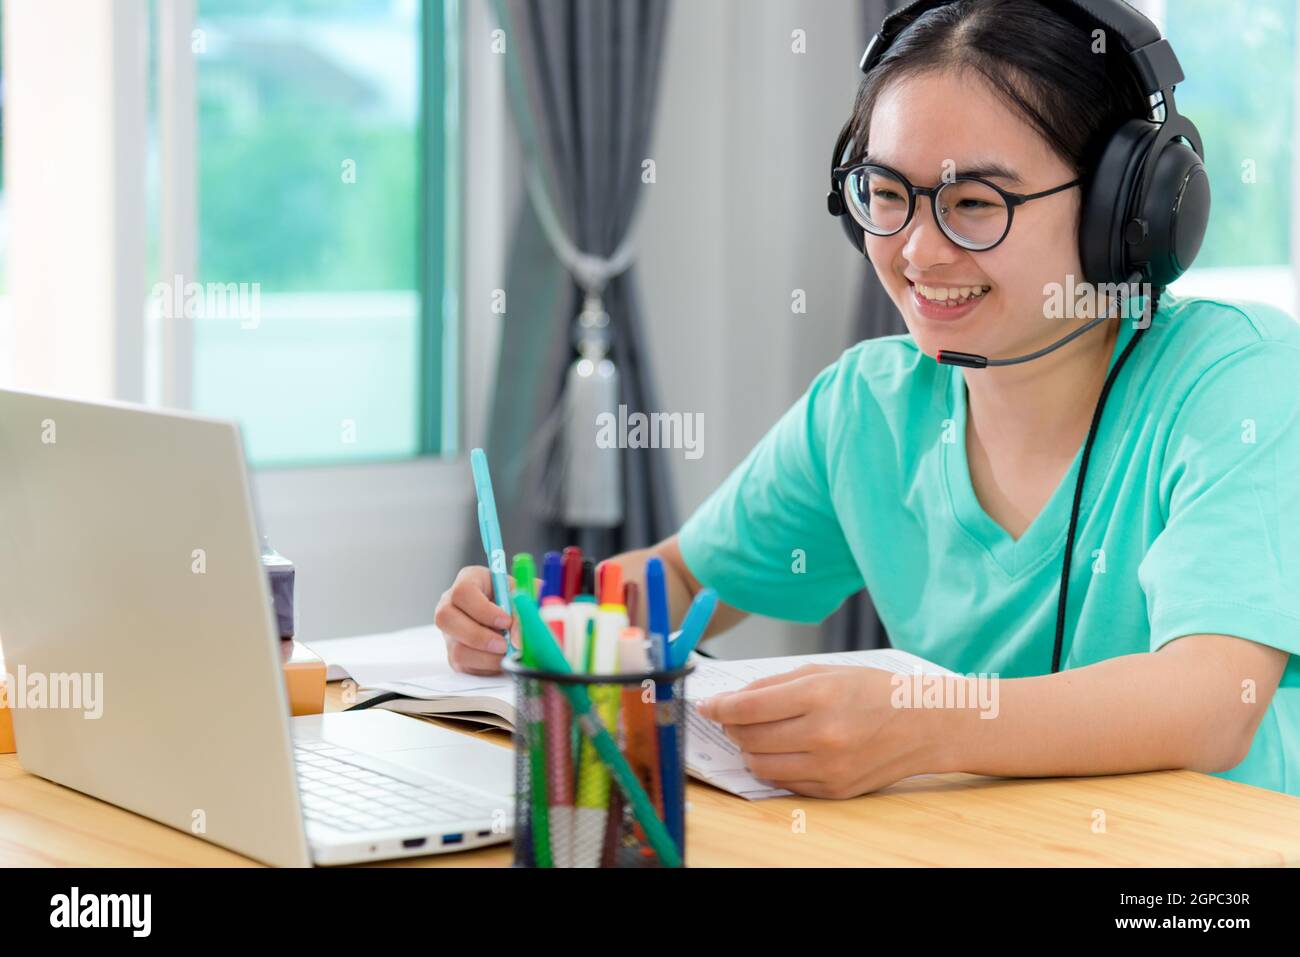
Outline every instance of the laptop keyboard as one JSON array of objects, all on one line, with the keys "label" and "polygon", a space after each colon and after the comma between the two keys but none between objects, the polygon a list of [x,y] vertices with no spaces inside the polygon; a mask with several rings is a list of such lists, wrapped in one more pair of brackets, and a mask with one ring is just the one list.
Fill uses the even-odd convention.
[{"label": "laptop keyboard", "polygon": [[357,757],[354,752],[323,741],[295,742],[295,756],[304,812],[308,825],[317,824],[345,832],[418,828],[423,825],[439,831],[456,822],[489,823],[503,808],[489,797],[446,781],[432,780],[424,784],[413,784],[364,767],[349,760]]}]

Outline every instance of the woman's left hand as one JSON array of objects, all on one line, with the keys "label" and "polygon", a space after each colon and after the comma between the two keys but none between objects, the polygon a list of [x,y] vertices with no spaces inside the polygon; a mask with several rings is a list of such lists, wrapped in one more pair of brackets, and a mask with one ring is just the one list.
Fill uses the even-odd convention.
[{"label": "woman's left hand", "polygon": [[759,679],[738,691],[719,694],[699,703],[699,714],[722,725],[726,735],[740,747],[744,761],[754,776],[777,787],[815,797],[842,799],[874,791],[914,774],[940,770],[937,755],[941,737],[936,728],[938,715],[924,710],[894,707],[892,700],[894,674],[879,669],[849,666],[807,665],[786,673]]}]

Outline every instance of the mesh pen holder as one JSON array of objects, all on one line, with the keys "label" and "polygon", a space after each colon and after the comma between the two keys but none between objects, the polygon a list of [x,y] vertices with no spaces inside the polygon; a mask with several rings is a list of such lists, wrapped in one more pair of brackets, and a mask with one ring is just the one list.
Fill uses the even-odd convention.
[{"label": "mesh pen holder", "polygon": [[[533,669],[508,656],[502,666],[514,679],[518,717],[515,729],[515,799],[514,866],[521,867],[645,867],[685,865],[685,679],[695,665],[665,671],[619,674],[563,674]],[[626,764],[623,776],[614,766],[612,747]],[[640,795],[623,783],[628,772],[639,786]],[[599,728],[608,732],[608,745],[598,744]],[[591,706],[585,716],[580,713],[584,698]]]}]

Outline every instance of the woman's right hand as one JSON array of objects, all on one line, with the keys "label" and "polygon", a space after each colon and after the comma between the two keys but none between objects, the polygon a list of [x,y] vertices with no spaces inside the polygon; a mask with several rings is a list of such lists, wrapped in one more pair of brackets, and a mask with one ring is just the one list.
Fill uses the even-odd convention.
[{"label": "woman's right hand", "polygon": [[454,670],[475,675],[488,675],[501,673],[501,661],[508,647],[503,632],[510,628],[513,643],[518,646],[517,627],[509,610],[501,608],[492,599],[493,588],[489,569],[484,566],[469,566],[461,569],[451,587],[443,593],[436,608],[433,622],[441,630],[447,647],[448,660]]}]

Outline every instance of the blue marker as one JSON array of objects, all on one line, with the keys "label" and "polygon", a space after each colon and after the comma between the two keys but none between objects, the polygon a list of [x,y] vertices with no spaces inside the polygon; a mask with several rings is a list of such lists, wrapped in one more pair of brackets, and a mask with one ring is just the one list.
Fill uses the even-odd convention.
[{"label": "blue marker", "polygon": [[672,670],[682,667],[686,662],[689,655],[701,639],[715,610],[718,601],[716,592],[710,588],[703,588],[696,595],[689,608],[677,637],[669,645],[667,669]]},{"label": "blue marker", "polygon": [[658,671],[669,668],[668,640],[669,636],[669,611],[664,570],[662,559],[657,556],[652,556],[647,560],[646,569],[647,633],[653,665]]},{"label": "blue marker", "polygon": [[[477,514],[482,539],[492,580],[496,604],[508,613],[512,608],[506,558],[486,456],[481,448],[471,449],[470,458],[477,499]],[[509,648],[509,630],[504,632]]]},{"label": "blue marker", "polygon": [[562,558],[561,553],[554,551],[549,551],[544,554],[542,572],[542,585],[540,595],[541,600],[551,597],[563,600],[562,569]]},{"label": "blue marker", "polygon": [[[671,681],[656,685],[655,713],[657,729],[661,785],[665,827],[680,851],[684,846],[684,809],[682,801],[683,783],[678,746],[678,729],[673,719],[673,687]],[[646,606],[650,646],[656,670],[664,671],[669,668],[670,655],[668,642],[669,608],[663,562],[658,556],[651,556],[646,563]]]}]

